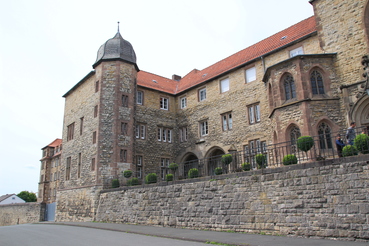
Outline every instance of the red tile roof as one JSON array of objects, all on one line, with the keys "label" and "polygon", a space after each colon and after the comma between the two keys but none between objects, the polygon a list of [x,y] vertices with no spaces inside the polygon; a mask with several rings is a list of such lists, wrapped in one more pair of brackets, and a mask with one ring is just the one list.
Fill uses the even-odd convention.
[{"label": "red tile roof", "polygon": [[[271,52],[275,51],[298,40],[316,32],[316,26],[315,17],[312,16],[261,41],[234,54],[202,70],[194,69],[182,78],[179,82],[143,71],[138,72],[138,85],[149,88],[172,94],[176,94],[197,85],[221,75],[226,72],[243,65]],[[153,82],[154,79],[157,83]]]},{"label": "red tile roof", "polygon": [[61,145],[62,141],[62,139],[57,139],[59,138],[56,139],[51,143],[43,148],[44,149],[47,147],[56,147],[60,145]]}]

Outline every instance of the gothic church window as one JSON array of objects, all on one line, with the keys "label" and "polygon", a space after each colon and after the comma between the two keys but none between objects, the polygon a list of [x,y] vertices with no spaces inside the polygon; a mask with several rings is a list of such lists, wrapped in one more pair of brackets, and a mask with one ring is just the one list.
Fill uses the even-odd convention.
[{"label": "gothic church window", "polygon": [[321,73],[320,73],[316,70],[315,70],[311,73],[310,78],[312,90],[313,95],[324,94],[325,94],[324,89],[323,77],[322,77]]},{"label": "gothic church window", "polygon": [[291,75],[287,75],[284,79],[283,81],[284,85],[285,93],[285,100],[289,100],[295,98],[296,98],[296,94],[295,83],[293,77]]},{"label": "gothic church window", "polygon": [[291,146],[291,150],[293,153],[297,151],[297,140],[301,135],[300,129],[296,126],[293,126],[290,130],[290,136]]},{"label": "gothic church window", "polygon": [[331,133],[331,129],[327,124],[323,122],[318,127],[318,131],[319,139],[320,149],[331,149],[333,148],[332,143]]}]

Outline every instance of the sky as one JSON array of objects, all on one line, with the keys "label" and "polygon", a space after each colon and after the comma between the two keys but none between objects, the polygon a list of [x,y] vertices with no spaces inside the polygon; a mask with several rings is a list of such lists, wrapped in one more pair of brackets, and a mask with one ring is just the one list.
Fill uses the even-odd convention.
[{"label": "sky", "polygon": [[57,138],[62,138],[64,102],[63,95],[93,69],[99,47],[106,41],[114,36],[118,29],[118,20],[121,36],[132,44],[136,53],[138,69],[169,78],[174,74],[184,76],[195,68],[201,70],[241,50],[313,15],[313,9],[307,0],[178,0],[106,0],[102,1],[90,0],[16,0],[2,1],[0,12],[0,189],[0,195],[16,193],[25,190],[37,193],[40,169],[41,149]]}]

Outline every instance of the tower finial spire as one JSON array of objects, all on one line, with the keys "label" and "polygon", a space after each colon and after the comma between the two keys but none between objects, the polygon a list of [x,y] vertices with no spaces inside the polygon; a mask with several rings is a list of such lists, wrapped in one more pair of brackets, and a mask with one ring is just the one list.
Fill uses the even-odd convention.
[{"label": "tower finial spire", "polygon": [[118,20],[117,24],[118,22],[118,34],[120,32],[119,27],[120,22]]}]

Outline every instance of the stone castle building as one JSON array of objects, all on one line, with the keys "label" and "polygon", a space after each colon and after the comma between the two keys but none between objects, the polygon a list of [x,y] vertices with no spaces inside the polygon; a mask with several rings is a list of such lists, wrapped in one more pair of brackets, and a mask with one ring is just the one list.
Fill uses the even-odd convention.
[{"label": "stone castle building", "polygon": [[[187,167],[182,164],[215,157],[233,151],[243,151],[248,154],[255,150],[262,151],[270,145],[293,140],[302,135],[316,136],[320,132],[335,132],[347,128],[350,121],[356,121],[358,127],[369,126],[369,96],[364,92],[367,85],[362,73],[361,57],[369,52],[369,0],[348,0],[344,1],[310,0],[314,10],[314,15],[202,70],[194,69],[184,76],[173,75],[171,80],[139,69],[133,46],[118,33],[99,48],[93,70],[89,73],[63,96],[65,100],[63,135],[63,151],[61,156],[57,193],[57,220],[91,220],[96,212],[99,191],[110,186],[113,178],[120,178],[123,170],[132,170],[136,178],[143,179],[146,174],[156,172],[160,178],[164,178],[169,163],[180,163],[179,176],[186,179]],[[203,166],[205,175],[213,175],[214,162],[208,161]]]}]

